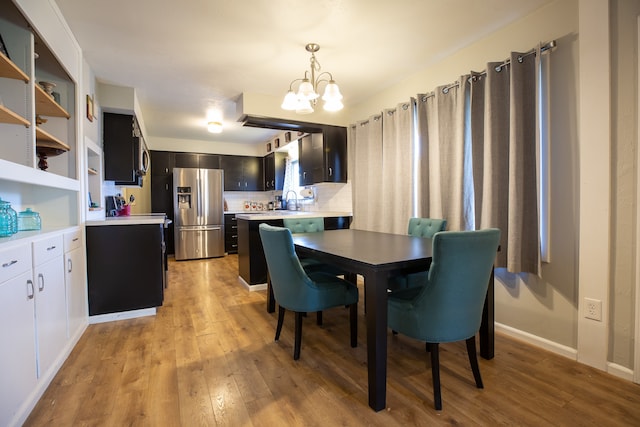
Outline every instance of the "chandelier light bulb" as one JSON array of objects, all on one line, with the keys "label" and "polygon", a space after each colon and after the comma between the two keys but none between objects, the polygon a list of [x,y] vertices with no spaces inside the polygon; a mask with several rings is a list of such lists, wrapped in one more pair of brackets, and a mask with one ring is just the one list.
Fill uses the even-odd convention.
[{"label": "chandelier light bulb", "polygon": [[343,103],[338,99],[339,100],[334,100],[326,101],[323,107],[325,109],[324,110],[332,112],[338,111],[342,109],[343,107]]},{"label": "chandelier light bulb", "polygon": [[338,86],[333,79],[327,85],[324,93],[322,99],[327,102],[334,101],[341,101],[343,97],[340,91]]},{"label": "chandelier light bulb", "polygon": [[314,112],[314,110],[309,99],[299,99],[298,105],[296,109],[296,113],[301,114],[309,114]]},{"label": "chandelier light bulb", "polygon": [[300,85],[298,91],[298,97],[302,99],[311,100],[318,98],[319,95],[315,92],[313,85],[310,83],[309,79],[304,79]]},{"label": "chandelier light bulb", "polygon": [[285,96],[285,97],[281,106],[282,109],[292,111],[297,109],[298,103],[298,98],[295,93],[291,90],[289,90]]}]

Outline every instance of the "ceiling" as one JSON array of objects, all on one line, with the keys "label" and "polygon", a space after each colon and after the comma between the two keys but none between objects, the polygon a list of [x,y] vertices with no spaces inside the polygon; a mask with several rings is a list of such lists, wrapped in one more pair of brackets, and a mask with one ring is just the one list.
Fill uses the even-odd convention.
[{"label": "ceiling", "polygon": [[[358,104],[375,92],[391,85],[533,11],[551,0],[317,0],[313,2],[300,0],[190,0],[182,1],[160,0],[56,0],[97,79],[102,82],[135,88],[149,136],[206,141],[262,143],[270,138],[274,131],[245,127],[237,122],[236,102],[242,93],[252,93],[282,98],[293,79],[302,77],[309,66],[309,55],[304,46],[311,41],[322,46],[316,56],[325,71],[330,71],[343,92],[345,106]],[[206,112],[212,108],[222,111],[225,130],[220,135],[206,132]],[[311,116],[300,116],[300,121],[314,121]]]}]

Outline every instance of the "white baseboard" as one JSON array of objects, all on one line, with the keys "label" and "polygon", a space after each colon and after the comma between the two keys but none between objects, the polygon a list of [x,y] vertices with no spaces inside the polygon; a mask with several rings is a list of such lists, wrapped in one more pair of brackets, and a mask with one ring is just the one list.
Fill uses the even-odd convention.
[{"label": "white baseboard", "polygon": [[[528,343],[545,349],[554,353],[577,361],[577,350],[551,341],[523,331],[496,322],[495,326],[497,331],[514,338],[519,339]],[[612,362],[607,362],[607,373],[628,381],[633,382],[634,376],[633,370]]]},{"label": "white baseboard", "polygon": [[634,372],[630,369],[612,362],[607,362],[607,372],[619,378],[633,382],[634,378]]},{"label": "white baseboard", "polygon": [[238,280],[244,288],[251,292],[256,291],[266,290],[267,288],[267,283],[257,284],[253,285],[249,285],[241,276],[238,276]]},{"label": "white baseboard", "polygon": [[496,331],[500,331],[506,335],[519,339],[528,343],[545,349],[554,353],[568,358],[573,360],[577,360],[577,350],[573,348],[559,344],[541,337],[519,330],[509,326],[495,322]]},{"label": "white baseboard", "polygon": [[112,321],[123,320],[147,316],[151,316],[156,314],[156,307],[144,309],[133,310],[122,312],[105,314],[99,315],[89,316],[89,324],[95,324],[108,322]]}]

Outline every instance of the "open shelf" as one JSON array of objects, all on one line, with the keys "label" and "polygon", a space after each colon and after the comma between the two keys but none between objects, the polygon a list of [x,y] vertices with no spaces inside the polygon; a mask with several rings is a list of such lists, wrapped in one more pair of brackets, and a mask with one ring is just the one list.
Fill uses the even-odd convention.
[{"label": "open shelf", "polygon": [[71,147],[52,135],[38,127],[36,127],[36,146],[38,147],[49,148],[64,151],[70,151]]},{"label": "open shelf", "polygon": [[2,105],[0,105],[0,123],[17,124],[23,125],[26,127],[30,127],[30,122],[21,116]]},{"label": "open shelf", "polygon": [[11,79],[22,80],[26,83],[30,82],[29,81],[29,77],[18,67],[8,58],[0,51],[0,77],[9,78]]},{"label": "open shelf", "polygon": [[70,114],[39,86],[34,84],[35,90],[35,104],[36,114],[47,116],[57,117],[70,118]]}]

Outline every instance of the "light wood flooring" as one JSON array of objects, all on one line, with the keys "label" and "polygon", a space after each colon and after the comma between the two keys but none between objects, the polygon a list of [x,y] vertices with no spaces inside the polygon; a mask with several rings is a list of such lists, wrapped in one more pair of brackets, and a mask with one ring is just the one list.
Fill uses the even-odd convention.
[{"label": "light wood flooring", "polygon": [[441,345],[442,412],[433,408],[430,362],[423,344],[401,336],[388,335],[387,409],[376,413],[367,404],[366,338],[361,285],[360,294],[359,347],[349,347],[348,309],[339,308],[324,312],[324,326],[317,327],[313,314],[304,320],[301,360],[293,361],[293,315],[288,312],[280,341],[273,341],[277,315],[265,313],[265,292],[247,292],[237,281],[237,256],[229,256],[219,259],[171,262],[165,303],[156,316],[89,326],[82,338],[24,425],[29,426],[294,426],[509,425],[538,426],[640,426],[640,386],[498,334],[495,359],[479,361],[485,388],[476,390],[463,343]]}]

